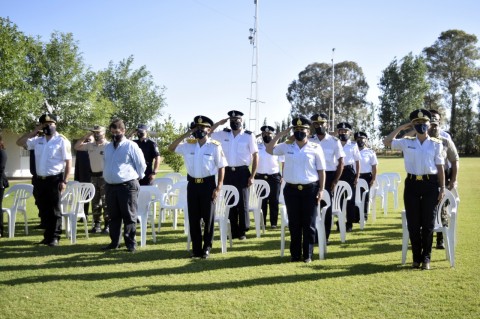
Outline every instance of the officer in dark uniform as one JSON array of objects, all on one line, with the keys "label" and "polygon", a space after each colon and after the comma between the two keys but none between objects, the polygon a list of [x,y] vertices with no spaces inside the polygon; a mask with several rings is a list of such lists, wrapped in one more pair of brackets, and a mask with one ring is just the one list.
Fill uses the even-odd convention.
[{"label": "officer in dark uniform", "polygon": [[343,171],[340,180],[347,182],[350,186],[352,190],[352,197],[347,203],[346,230],[348,232],[352,231],[353,222],[355,221],[355,189],[360,173],[360,153],[357,144],[350,140],[350,136],[352,128],[350,124],[345,122],[342,122],[337,124],[338,137],[343,147],[345,154]]},{"label": "officer in dark uniform", "polygon": [[[366,144],[368,137],[365,132],[356,132],[354,135],[358,148],[360,152],[360,178],[365,180],[368,185],[368,190],[364,191],[367,193],[366,198],[364,209],[364,216],[366,221],[368,218],[369,201],[368,198],[370,189],[374,183],[376,179],[377,171],[377,166],[378,162],[376,154],[372,149],[367,147]],[[360,196],[363,197],[364,190],[362,188]],[[359,220],[360,216],[356,216],[356,220]]]},{"label": "officer in dark uniform", "polygon": [[[242,117],[243,113],[239,111],[233,110],[227,113],[229,117],[218,122],[211,127],[213,132],[219,125],[223,125],[229,120],[231,129],[226,128],[221,131],[212,133],[212,138],[219,141],[225,154],[228,164],[225,170],[224,185],[234,185],[239,192],[239,201],[237,206],[231,208],[229,217],[231,225],[232,237],[242,240],[246,239],[246,231],[248,231],[250,223],[248,210],[249,188],[252,184],[257,170],[258,160],[258,147],[254,135],[251,131],[243,130],[242,125],[243,121]],[[250,165],[252,171],[248,170]]]},{"label": "officer in dark uniform", "polygon": [[269,208],[270,222],[272,229],[277,227],[279,207],[279,199],[281,184],[280,164],[279,163],[284,161],[284,156],[279,156],[271,155],[266,152],[266,145],[272,141],[275,130],[272,126],[263,126],[260,128],[261,132],[262,142],[258,144],[259,156],[259,162],[255,179],[265,180],[269,184],[270,192],[268,196],[262,200],[262,208],[264,223],[266,225],[267,206]]},{"label": "officer in dark uniform", "polygon": [[[385,146],[401,150],[404,155],[407,176],[405,181],[404,202],[413,257],[412,268],[430,269],[430,263],[433,235],[436,213],[436,206],[443,197],[445,188],[443,148],[441,141],[430,137],[427,132],[430,125],[431,113],[424,109],[417,109],[410,114],[411,123],[404,124],[397,128],[384,139]],[[409,136],[399,139],[395,137],[402,131],[411,129],[412,125],[416,132],[416,137]]]},{"label": "officer in dark uniform", "polygon": [[[58,246],[61,232],[62,232],[62,219],[60,202],[61,196],[61,192],[65,190],[67,182],[71,169],[71,162],[72,158],[70,141],[56,131],[56,116],[47,113],[42,115],[39,120],[40,124],[33,131],[25,134],[17,140],[16,144],[23,147],[26,143],[28,150],[35,149],[37,179],[36,186],[38,186],[38,204],[40,211],[44,213],[46,228],[44,234],[44,239],[39,243],[53,247]],[[42,130],[45,136],[37,136],[38,131]]]},{"label": "officer in dark uniform", "polygon": [[147,167],[145,172],[145,176],[139,181],[140,185],[151,185],[157,173],[160,162],[160,155],[157,144],[152,140],[148,138],[148,127],[143,124],[139,124],[137,128],[137,139],[133,141],[138,144],[144,155],[145,160]]},{"label": "officer in dark uniform", "polygon": [[[209,258],[212,245],[214,225],[214,215],[215,201],[223,185],[224,173],[224,167],[228,165],[219,142],[208,137],[213,121],[207,117],[199,115],[194,118],[195,126],[177,139],[167,148],[180,154],[184,157],[188,175],[187,176],[188,183],[187,190],[188,214],[189,223],[193,252],[192,257]],[[204,229],[203,248],[202,244],[201,222],[202,218],[205,225]],[[180,143],[186,138],[191,136],[192,134],[194,138],[188,139],[186,143]],[[215,175],[218,175],[218,183],[215,182]]]},{"label": "officer in dark uniform", "polygon": [[325,172],[325,159],[322,149],[318,144],[310,142],[307,137],[309,135],[311,122],[305,118],[300,117],[292,119],[295,141],[283,143],[277,145],[278,140],[282,137],[287,135],[292,128],[291,126],[278,134],[267,146],[267,152],[273,155],[285,155],[284,173],[283,177],[285,181],[284,195],[289,221],[289,228],[291,237],[290,250],[292,262],[301,261],[303,252],[303,261],[309,264],[312,260],[316,231],[315,222],[320,202],[324,188]]}]

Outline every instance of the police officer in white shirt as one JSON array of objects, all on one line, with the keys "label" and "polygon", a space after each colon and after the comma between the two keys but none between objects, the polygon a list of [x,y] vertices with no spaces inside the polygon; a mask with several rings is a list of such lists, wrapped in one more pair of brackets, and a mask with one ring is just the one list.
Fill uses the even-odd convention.
[{"label": "police officer in white shirt", "polygon": [[[336,185],[343,171],[345,153],[341,144],[338,138],[329,134],[328,131],[328,118],[326,114],[320,113],[321,114],[316,114],[311,117],[312,124],[315,134],[310,137],[309,141],[320,144],[322,148],[325,158],[326,165],[325,178],[325,189],[329,194],[332,199],[333,197],[333,193]],[[327,244],[331,230],[332,216],[331,206],[329,207],[326,212],[325,219],[325,226]],[[325,202],[321,201],[321,207],[325,206]]]},{"label": "police officer in white shirt", "polygon": [[[409,114],[411,122],[397,128],[384,139],[385,146],[401,150],[404,155],[404,160],[407,177],[405,181],[404,202],[413,257],[412,268],[421,268],[426,270],[430,269],[430,262],[436,211],[435,207],[443,197],[445,188],[443,149],[441,141],[430,137],[427,132],[430,125],[431,113],[424,109],[418,109]],[[412,128],[412,125],[416,132],[416,137],[406,137],[399,139],[395,138],[399,133]]]},{"label": "police officer in white shirt", "polygon": [[291,262],[302,261],[302,255],[304,263],[310,263],[312,259],[316,233],[315,223],[318,206],[322,197],[322,193],[324,189],[325,171],[325,159],[322,149],[318,144],[310,142],[307,137],[310,131],[309,129],[311,124],[310,120],[302,117],[292,119],[295,141],[283,143],[277,145],[278,140],[282,137],[288,134],[292,127],[288,128],[277,135],[273,139],[267,146],[267,152],[273,155],[281,155],[285,156],[285,162],[284,166],[283,177],[286,183],[284,190],[285,203],[289,220],[289,227],[291,238],[290,246]]},{"label": "police officer in white shirt", "polygon": [[355,220],[355,189],[360,173],[360,153],[357,144],[350,140],[350,136],[352,128],[350,124],[345,122],[337,123],[337,129],[338,137],[343,147],[345,154],[343,171],[340,180],[347,182],[350,186],[352,190],[352,197],[347,203],[347,210],[346,231],[348,232],[352,231],[352,225]]},{"label": "police officer in white shirt", "polygon": [[[199,115],[194,118],[194,127],[178,138],[169,146],[169,150],[181,154],[184,158],[187,170],[187,178],[188,182],[187,191],[188,213],[193,252],[192,258],[209,258],[213,240],[214,222],[214,203],[223,184],[224,174],[224,167],[228,165],[219,142],[208,137],[208,134],[213,123],[211,119],[205,116]],[[203,248],[202,245],[202,229],[201,222],[202,218],[205,225],[203,239]],[[187,143],[180,143],[191,134],[194,138],[187,139]],[[215,180],[215,174],[218,178],[218,185]]]},{"label": "police officer in white shirt", "polygon": [[[367,192],[364,210],[365,220],[369,219],[368,218],[368,210],[369,200],[368,202],[369,191],[376,179],[378,162],[377,157],[375,151],[367,147],[366,144],[368,140],[368,135],[364,132],[356,132],[354,135],[354,139],[355,139],[360,152],[360,178],[365,180],[367,183],[369,188],[365,191]],[[355,216],[355,221],[359,220],[359,216]],[[362,190],[361,196],[363,196],[363,188]]]},{"label": "police officer in white shirt", "polygon": [[270,190],[269,197],[262,199],[262,207],[264,223],[266,226],[267,205],[269,209],[271,228],[276,228],[278,220],[279,202],[279,198],[281,185],[280,162],[284,162],[284,156],[269,155],[266,151],[266,145],[272,141],[275,131],[275,129],[271,126],[263,126],[260,128],[261,132],[262,142],[258,144],[259,156],[259,161],[256,176],[255,174],[255,179],[265,180],[269,184]]},{"label": "police officer in white shirt", "polygon": [[[224,185],[234,185],[239,190],[239,201],[237,205],[230,210],[230,218],[232,237],[242,240],[246,239],[246,231],[248,231],[250,223],[248,210],[249,188],[252,184],[257,170],[258,160],[258,148],[254,134],[250,131],[242,129],[243,118],[242,120],[243,113],[239,111],[233,110],[227,113],[229,117],[216,123],[212,127],[212,132],[217,127],[224,124],[229,120],[231,129],[226,128],[221,131],[212,133],[211,137],[221,143],[224,152],[227,159],[228,165],[225,169]],[[249,168],[251,164],[251,173]]]}]

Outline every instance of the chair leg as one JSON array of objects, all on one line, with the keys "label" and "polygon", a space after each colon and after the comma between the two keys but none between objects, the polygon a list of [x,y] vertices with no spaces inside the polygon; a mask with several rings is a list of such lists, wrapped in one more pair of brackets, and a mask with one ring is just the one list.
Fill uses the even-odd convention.
[{"label": "chair leg", "polygon": [[408,249],[409,233],[408,231],[406,219],[406,215],[405,211],[401,211],[402,223],[402,264],[403,266],[406,262],[407,253]]},{"label": "chair leg", "polygon": [[9,210],[7,214],[8,214],[8,224],[9,238],[13,238],[14,237],[15,229],[15,213],[13,210]]},{"label": "chair leg", "polygon": [[256,233],[256,237],[259,238],[261,237],[261,230],[260,213],[258,209],[254,209],[254,218]]}]

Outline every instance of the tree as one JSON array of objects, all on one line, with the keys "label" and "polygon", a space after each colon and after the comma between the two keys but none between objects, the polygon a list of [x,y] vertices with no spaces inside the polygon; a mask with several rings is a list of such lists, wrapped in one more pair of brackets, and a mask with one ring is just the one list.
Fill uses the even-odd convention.
[{"label": "tree", "polygon": [[179,172],[184,164],[184,161],[182,156],[174,152],[169,151],[168,147],[171,143],[185,132],[187,128],[180,125],[177,129],[175,121],[171,117],[169,114],[168,118],[164,119],[163,123],[157,121],[152,128],[152,131],[156,132],[152,138],[156,141],[159,148],[160,154],[164,162],[172,168],[175,172]]},{"label": "tree", "polygon": [[104,81],[103,96],[113,103],[115,109],[111,116],[113,118],[119,118],[123,119],[128,129],[133,128],[140,123],[147,124],[151,123],[161,115],[161,110],[165,105],[165,100],[163,96],[165,88],[160,88],[154,84],[153,78],[148,70],[143,66],[136,70],[131,70],[134,60],[132,55],[129,58],[120,62],[115,66],[111,60],[107,69],[102,72],[102,76]]},{"label": "tree", "polygon": [[383,72],[378,86],[382,93],[379,97],[380,103],[380,134],[385,137],[396,128],[409,120],[409,115],[414,109],[423,108],[425,96],[429,89],[429,85],[426,79],[427,69],[422,57],[415,57],[410,53],[399,61],[395,58]]},{"label": "tree", "polygon": [[[299,73],[298,79],[293,81],[289,86],[286,96],[291,105],[291,116],[301,115],[309,117],[316,113],[323,112],[328,114],[332,104],[332,68],[330,64],[322,63],[314,63],[307,66],[303,71]],[[369,88],[361,69],[355,62],[345,61],[335,64],[334,77],[335,93],[334,97],[335,103],[335,117],[343,121],[349,122],[356,127],[360,123],[364,121],[365,110],[368,106],[366,99],[366,95]]]},{"label": "tree", "polygon": [[458,118],[463,119],[457,123],[457,131],[454,136],[456,143],[457,150],[465,155],[473,155],[478,151],[476,141],[477,134],[476,129],[478,122],[478,116],[473,109],[474,101],[474,95],[471,87],[465,87],[460,92],[458,102]]},{"label": "tree", "polygon": [[0,128],[6,128],[16,132],[21,132],[26,130],[28,125],[32,123],[35,119],[35,112],[41,104],[43,98],[41,92],[30,85],[29,82],[34,71],[34,66],[35,56],[41,49],[41,44],[33,38],[25,35],[7,18],[0,17]]},{"label": "tree", "polygon": [[477,37],[472,34],[468,34],[461,30],[449,30],[441,33],[441,34],[432,46],[425,48],[423,51],[430,76],[432,82],[444,91],[450,98],[450,131],[455,135],[458,123],[457,116],[457,110],[458,96],[462,88],[470,84],[480,80],[480,68],[476,66],[476,62],[480,59],[480,53],[479,48],[475,46],[477,42]]}]

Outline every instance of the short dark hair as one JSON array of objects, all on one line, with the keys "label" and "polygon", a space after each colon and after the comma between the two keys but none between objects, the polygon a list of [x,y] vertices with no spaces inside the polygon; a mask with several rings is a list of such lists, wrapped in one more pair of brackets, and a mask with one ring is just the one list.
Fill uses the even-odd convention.
[{"label": "short dark hair", "polygon": [[126,130],[125,129],[125,125],[123,121],[124,120],[118,119],[114,119],[109,126],[109,130],[114,129]]}]

